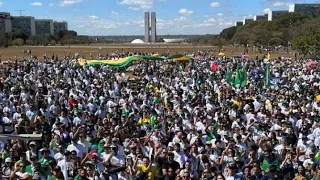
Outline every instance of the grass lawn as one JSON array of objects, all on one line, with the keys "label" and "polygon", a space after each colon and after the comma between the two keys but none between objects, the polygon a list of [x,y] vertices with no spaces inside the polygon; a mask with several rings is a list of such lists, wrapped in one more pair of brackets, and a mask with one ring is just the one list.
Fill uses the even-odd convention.
[{"label": "grass lawn", "polygon": [[[49,57],[53,55],[58,55],[59,59],[66,55],[74,55],[74,53],[78,52],[86,57],[89,57],[90,51],[95,58],[99,52],[103,53],[119,51],[135,51],[162,54],[160,53],[168,52],[171,54],[183,53],[201,50],[207,50],[209,49],[216,50],[216,54],[218,54],[218,47],[212,46],[204,46],[182,45],[178,45],[174,44],[168,45],[160,44],[162,45],[142,45],[120,44],[115,45],[90,45],[68,46],[50,46],[44,47],[40,46],[36,47],[32,47],[24,46],[20,47],[0,48],[0,51],[2,55],[2,60],[14,59],[15,55],[19,59],[25,56],[23,53],[24,50],[30,49],[34,55],[41,59],[43,58],[43,54],[46,52]],[[241,54],[244,50],[243,48],[237,48],[225,47],[225,53],[227,57],[229,57],[236,54],[237,55]],[[289,54],[285,52],[280,52],[278,53],[271,53],[271,58],[275,58],[281,56],[294,57],[294,51]],[[267,53],[265,52],[260,53],[249,50],[249,57],[254,58],[257,56],[261,57]]]}]

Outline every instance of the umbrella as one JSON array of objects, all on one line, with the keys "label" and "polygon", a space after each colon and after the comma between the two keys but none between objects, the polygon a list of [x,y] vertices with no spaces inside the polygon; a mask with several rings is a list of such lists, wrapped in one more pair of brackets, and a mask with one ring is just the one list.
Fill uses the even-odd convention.
[{"label": "umbrella", "polygon": [[211,65],[211,69],[212,71],[216,71],[220,68],[219,67],[216,63],[212,63]]},{"label": "umbrella", "polygon": [[220,56],[225,56],[225,53],[221,52],[217,55]]},{"label": "umbrella", "polygon": [[187,61],[191,60],[191,58],[187,56],[185,56],[178,58],[174,58],[173,61]]},{"label": "umbrella", "polygon": [[315,61],[310,61],[305,64],[308,68],[308,66],[317,65],[319,63]]}]

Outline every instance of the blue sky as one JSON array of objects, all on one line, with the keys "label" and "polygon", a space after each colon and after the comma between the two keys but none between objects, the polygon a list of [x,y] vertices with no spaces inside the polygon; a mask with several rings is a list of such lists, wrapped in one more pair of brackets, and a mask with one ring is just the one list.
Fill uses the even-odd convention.
[{"label": "blue sky", "polygon": [[74,30],[83,35],[144,35],[143,11],[153,11],[157,12],[157,33],[162,35],[167,34],[217,34],[223,29],[234,25],[234,22],[258,15],[271,10],[288,10],[288,5],[294,3],[311,3],[320,2],[320,0],[0,0],[0,11],[9,12],[13,15],[19,15],[19,10],[24,10],[21,15],[29,15],[39,19],[46,18],[52,19],[60,21],[64,20],[68,22],[70,29]]}]

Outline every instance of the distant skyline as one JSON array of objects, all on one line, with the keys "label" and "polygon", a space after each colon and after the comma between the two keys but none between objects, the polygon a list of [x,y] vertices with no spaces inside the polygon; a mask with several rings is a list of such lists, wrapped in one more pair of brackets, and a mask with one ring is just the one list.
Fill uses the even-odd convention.
[{"label": "distant skyline", "polygon": [[0,12],[8,12],[12,15],[19,16],[20,14],[19,10],[24,10],[21,15],[28,16],[33,16],[38,19],[51,19],[59,21],[67,21],[70,30],[75,30],[81,35],[101,36],[116,35],[144,35],[144,11],[155,11],[157,14],[157,35],[164,35],[168,34],[175,35],[219,34],[222,29],[233,26],[236,21],[240,21],[246,18],[253,18],[254,15],[261,15],[266,13],[271,10],[288,10],[289,5],[295,3],[320,3],[320,0],[247,0],[243,1],[237,0],[142,0],[0,0]]}]

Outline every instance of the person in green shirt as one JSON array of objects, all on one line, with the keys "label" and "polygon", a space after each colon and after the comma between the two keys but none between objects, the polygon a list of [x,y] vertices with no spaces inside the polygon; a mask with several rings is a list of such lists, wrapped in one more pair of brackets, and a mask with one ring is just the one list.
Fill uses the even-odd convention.
[{"label": "person in green shirt", "polygon": [[47,180],[64,180],[64,177],[60,167],[58,166],[56,166],[53,171],[53,174],[49,176],[48,176]]},{"label": "person in green shirt", "polygon": [[77,180],[86,179],[86,169],[85,168],[81,168],[78,170],[78,174],[75,176],[74,180]]},{"label": "person in green shirt", "polygon": [[44,147],[41,153],[43,157],[39,160],[39,162],[43,171],[45,177],[47,177],[51,172],[51,166],[52,164],[56,164],[55,159],[49,156],[49,149],[45,148]]},{"label": "person in green shirt", "polygon": [[129,115],[132,111],[129,107],[129,103],[126,103],[124,108],[122,110],[121,115],[126,117],[130,116]]}]

